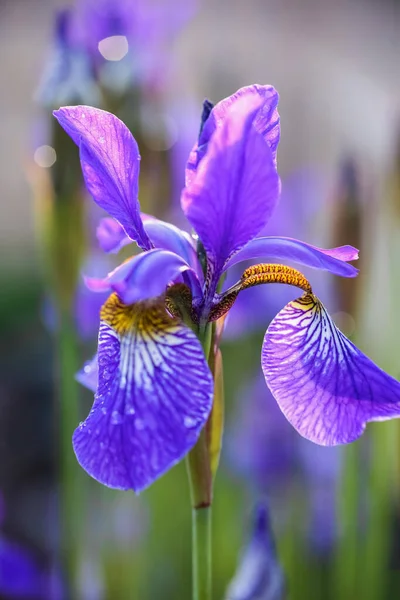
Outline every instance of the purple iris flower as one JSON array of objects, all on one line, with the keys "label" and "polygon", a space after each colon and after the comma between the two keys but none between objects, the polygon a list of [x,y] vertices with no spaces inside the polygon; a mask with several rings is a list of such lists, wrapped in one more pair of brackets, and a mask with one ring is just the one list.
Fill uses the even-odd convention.
[{"label": "purple iris flower", "polygon": [[268,512],[264,504],[259,504],[254,511],[253,524],[251,537],[242,554],[236,574],[227,591],[225,600],[282,600],[285,596],[285,581],[283,572],[276,555],[276,551]]},{"label": "purple iris flower", "polygon": [[100,240],[110,252],[133,240],[144,252],[127,260],[104,279],[87,279],[90,288],[111,293],[101,312],[98,347],[98,385],[92,411],[74,433],[73,444],[79,462],[94,478],[111,487],[141,491],[180,460],[194,445],[211,412],[214,382],[197,335],[204,336],[210,322],[224,316],[242,290],[264,283],[289,283],[303,290],[303,296],[287,305],[274,319],[267,330],[262,349],[262,365],[266,382],[287,418],[302,435],[325,446],[351,442],[362,434],[366,422],[400,416],[400,384],[378,368],[339,332],[304,276],[293,268],[278,264],[259,264],[245,270],[240,280],[223,293],[219,292],[221,279],[229,268],[243,261],[263,257],[298,263],[346,277],[355,277],[358,270],[347,262],[357,258],[357,250],[350,246],[324,250],[292,238],[259,236],[277,205],[281,188],[275,160],[279,135],[278,95],[272,87],[256,85],[243,88],[214,107],[190,155],[181,202],[183,212],[196,233],[193,237],[171,225],[141,214],[138,198],[139,149],[129,130],[115,115],[87,106],[63,107],[53,114],[79,147],[86,187],[95,200],[114,220],[101,225]]}]

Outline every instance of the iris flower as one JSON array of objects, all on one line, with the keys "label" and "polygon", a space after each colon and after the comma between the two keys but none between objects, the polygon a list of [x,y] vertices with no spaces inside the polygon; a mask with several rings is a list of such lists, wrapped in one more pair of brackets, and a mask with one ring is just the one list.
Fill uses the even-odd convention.
[{"label": "iris flower", "polygon": [[277,237],[258,237],[277,206],[281,187],[275,160],[281,127],[277,110],[278,94],[272,87],[255,85],[243,88],[213,108],[189,157],[181,204],[184,213],[195,233],[191,235],[165,222],[141,214],[138,197],[139,149],[127,127],[114,115],[88,106],[63,107],[53,114],[78,146],[85,183],[94,200],[113,217],[100,224],[99,238],[103,247],[113,251],[133,241],[143,252],[126,261],[103,279],[86,279],[90,288],[111,293],[102,308],[98,342],[98,382],[92,412],[73,434],[73,446],[79,462],[90,475],[107,486],[139,492],[179,461],[194,445],[209,416],[213,401],[213,379],[199,338],[205,338],[209,323],[225,315],[243,289],[264,283],[288,283],[303,289],[303,295],[289,304],[272,320],[264,338],[261,360],[266,382],[286,417],[302,435],[324,446],[350,442],[361,436],[367,422],[400,416],[400,384],[372,363],[335,326],[307,279],[291,266],[263,263],[246,269],[238,282],[222,293],[221,287],[225,271],[244,260],[265,258],[299,263],[346,277],[355,277],[358,270],[347,262],[357,259],[357,250],[350,246],[324,250],[295,239]]}]

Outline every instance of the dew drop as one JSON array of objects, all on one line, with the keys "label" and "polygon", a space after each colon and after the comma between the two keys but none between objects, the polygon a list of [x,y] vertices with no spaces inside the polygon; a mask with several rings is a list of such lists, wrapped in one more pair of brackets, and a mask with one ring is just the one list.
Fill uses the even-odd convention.
[{"label": "dew drop", "polygon": [[135,421],[135,425],[136,429],[141,430],[145,429],[144,428],[144,424],[143,420],[139,419],[136,419]]},{"label": "dew drop", "polygon": [[129,405],[125,407],[125,414],[129,415],[133,415],[135,414],[135,410],[133,406],[129,406]]},{"label": "dew drop", "polygon": [[188,428],[195,427],[197,424],[197,420],[189,416],[185,416],[184,419],[184,426]]},{"label": "dew drop", "polygon": [[122,416],[119,412],[119,411],[116,410],[112,412],[111,421],[112,424],[121,424],[123,419],[122,420]]}]

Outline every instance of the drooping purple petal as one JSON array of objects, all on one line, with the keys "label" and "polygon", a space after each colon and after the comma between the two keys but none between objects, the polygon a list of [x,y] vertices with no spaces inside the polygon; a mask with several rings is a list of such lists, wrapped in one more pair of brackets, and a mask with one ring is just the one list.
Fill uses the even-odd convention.
[{"label": "drooping purple petal", "polygon": [[91,476],[109,487],[141,491],[179,461],[195,443],[211,409],[213,394],[213,380],[200,343],[192,331],[168,316],[163,306],[154,302],[125,307],[114,294],[103,308],[98,347],[99,385],[92,410],[87,418],[76,430],[73,437],[74,450],[81,465]]},{"label": "drooping purple petal", "polygon": [[265,142],[263,136],[253,127],[253,122],[260,108],[260,98],[250,98],[245,96],[236,102],[227,113],[222,125],[216,129],[208,145],[207,152],[199,165],[195,176],[189,186],[183,191],[182,200],[183,211],[200,238],[206,251],[208,260],[217,278],[222,270],[225,262],[258,234],[265,225],[274,209],[279,195],[279,181],[270,147]]},{"label": "drooping purple petal", "polygon": [[285,585],[284,574],[277,558],[269,517],[266,507],[260,503],[255,510],[252,535],[242,554],[237,571],[227,591],[225,600],[283,600],[285,596]]},{"label": "drooping purple petal", "polygon": [[301,435],[316,443],[327,446],[349,443],[360,437],[369,421],[377,421],[400,417],[400,383],[379,368],[347,339],[336,327],[319,300],[314,295],[306,295],[287,305],[272,321],[265,335],[262,352],[262,367],[267,384],[286,417]]},{"label": "drooping purple petal", "polygon": [[138,181],[140,157],[137,144],[127,127],[115,116],[105,111],[87,106],[71,106],[61,108],[53,113],[61,125],[70,136],[80,149],[81,165],[87,188],[95,201],[122,225],[129,237],[138,243],[141,248],[148,250],[153,246],[144,230],[140,215],[140,208],[138,200]]},{"label": "drooping purple petal", "polygon": [[93,358],[85,363],[81,370],[76,373],[75,379],[84,386],[95,393],[97,389],[98,383],[98,371],[99,373],[98,364],[98,356],[96,353]]},{"label": "drooping purple petal", "polygon": [[190,184],[199,163],[208,151],[208,143],[217,129],[222,127],[232,108],[246,98],[251,102],[255,99],[260,101],[260,106],[254,117],[254,127],[261,134],[271,150],[273,160],[276,167],[276,160],[277,148],[280,137],[280,123],[279,114],[277,108],[279,97],[275,89],[271,86],[264,86],[255,84],[241,88],[234,94],[217,103],[213,108],[203,127],[198,141],[191,151],[187,165],[186,176],[186,185]]},{"label": "drooping purple petal", "polygon": [[275,236],[255,238],[227,261],[225,268],[229,268],[238,263],[247,260],[262,258],[264,260],[269,259],[273,259],[281,261],[290,261],[310,267],[328,271],[334,274],[346,277],[355,277],[358,273],[358,269],[346,262],[358,259],[358,250],[350,246],[344,246],[327,250],[321,249],[296,239]]},{"label": "drooping purple petal", "polygon": [[201,297],[201,287],[197,275],[181,257],[169,251],[155,249],[129,259],[123,263],[103,279],[98,279],[89,277],[85,278],[86,285],[93,291],[101,292],[108,291],[116,291],[123,302],[129,304],[150,298],[156,297],[164,293],[167,285],[182,276],[186,277],[194,297]]}]

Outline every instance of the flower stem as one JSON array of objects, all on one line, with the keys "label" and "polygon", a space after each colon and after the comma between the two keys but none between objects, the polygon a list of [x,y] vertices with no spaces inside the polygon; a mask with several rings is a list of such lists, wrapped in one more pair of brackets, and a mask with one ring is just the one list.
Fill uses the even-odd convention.
[{"label": "flower stem", "polygon": [[[187,467],[189,479],[192,509],[192,536],[193,600],[211,600],[212,580],[212,566],[211,541],[212,537],[211,524],[211,512],[213,481],[210,454],[207,439],[206,426],[202,431],[197,442],[187,456]],[[207,360],[209,360],[210,350],[213,351],[211,341],[211,328],[205,327],[199,336]]]},{"label": "flower stem", "polygon": [[212,557],[211,542],[212,532],[211,527],[212,517],[212,510],[210,505],[209,507],[193,508],[192,513],[192,523],[193,549],[192,553],[193,579],[193,600],[211,600],[212,594]]}]

